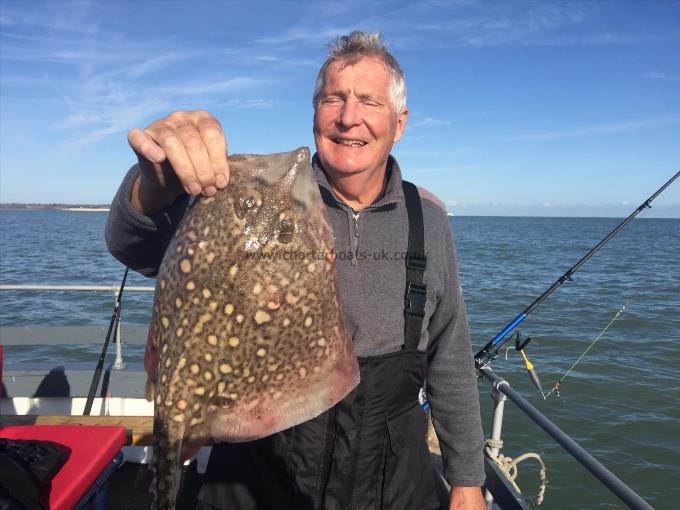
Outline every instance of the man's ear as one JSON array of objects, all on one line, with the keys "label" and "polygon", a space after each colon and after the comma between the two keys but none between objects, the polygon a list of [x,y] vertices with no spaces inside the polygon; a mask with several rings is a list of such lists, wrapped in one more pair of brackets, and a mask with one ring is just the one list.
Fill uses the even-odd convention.
[{"label": "man's ear", "polygon": [[393,142],[398,142],[402,136],[405,129],[408,113],[408,109],[404,108],[402,112],[397,116],[397,125],[395,135]]}]

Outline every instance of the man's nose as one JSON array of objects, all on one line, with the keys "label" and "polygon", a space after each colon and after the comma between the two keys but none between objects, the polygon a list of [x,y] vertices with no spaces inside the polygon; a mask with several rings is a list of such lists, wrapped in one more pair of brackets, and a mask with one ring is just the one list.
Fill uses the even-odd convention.
[{"label": "man's nose", "polygon": [[344,102],[342,109],[339,116],[338,121],[339,125],[345,128],[349,128],[357,125],[361,123],[361,117],[359,105],[356,101],[350,99]]}]

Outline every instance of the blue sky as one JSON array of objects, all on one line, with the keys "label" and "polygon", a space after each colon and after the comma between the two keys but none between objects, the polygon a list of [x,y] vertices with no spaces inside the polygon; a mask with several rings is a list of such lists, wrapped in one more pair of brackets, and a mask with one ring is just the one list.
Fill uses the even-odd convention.
[{"label": "blue sky", "polygon": [[[434,191],[455,214],[625,216],[680,169],[680,1],[579,2],[560,1],[290,2],[163,2],[159,1],[43,2],[2,0],[0,16],[0,202],[109,203],[125,171],[134,161],[125,133],[177,109],[207,109],[221,120],[232,152],[270,153],[313,144],[311,95],[317,70],[324,59],[328,41],[354,29],[382,32],[406,73],[410,114],[406,134],[394,151],[407,178]],[[680,217],[680,181],[663,195],[648,216]]]}]

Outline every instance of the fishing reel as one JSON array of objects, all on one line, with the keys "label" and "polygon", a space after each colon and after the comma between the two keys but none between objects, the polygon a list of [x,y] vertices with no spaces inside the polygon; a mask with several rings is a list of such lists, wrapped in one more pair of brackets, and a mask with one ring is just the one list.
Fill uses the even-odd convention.
[{"label": "fishing reel", "polygon": [[[475,362],[478,368],[482,368],[496,359],[502,350],[503,345],[507,343],[513,337],[505,337],[499,344],[492,346],[488,345],[475,356]],[[522,334],[517,330],[514,335],[515,344],[514,349],[520,352],[531,342],[532,338],[527,336],[526,339],[522,340]],[[507,361],[507,351],[513,348],[508,346],[505,350],[505,356]]]}]

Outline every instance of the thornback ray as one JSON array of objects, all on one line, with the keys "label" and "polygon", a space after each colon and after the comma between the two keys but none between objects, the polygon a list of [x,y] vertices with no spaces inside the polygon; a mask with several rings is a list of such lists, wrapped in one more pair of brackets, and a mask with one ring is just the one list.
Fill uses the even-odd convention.
[{"label": "thornback ray", "polygon": [[155,509],[174,509],[180,464],[211,438],[221,441],[236,442],[255,440],[309,420],[327,410],[347,395],[359,383],[359,370],[353,346],[346,333],[335,274],[332,232],[310,163],[309,149],[301,148],[291,152],[269,155],[240,155],[229,157],[230,184],[212,197],[200,197],[193,202],[169,244],[159,270],[153,313],[144,363],[148,373],[147,397],[155,402],[153,461]]}]

